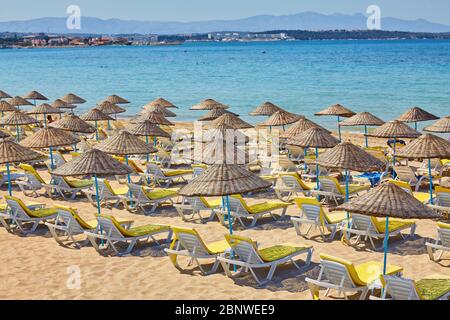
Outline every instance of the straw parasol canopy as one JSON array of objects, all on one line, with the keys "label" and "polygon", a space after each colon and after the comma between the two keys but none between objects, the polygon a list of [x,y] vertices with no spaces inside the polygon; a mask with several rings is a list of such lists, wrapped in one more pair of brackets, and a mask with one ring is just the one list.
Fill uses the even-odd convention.
[{"label": "straw parasol canopy", "polygon": [[393,183],[385,182],[361,196],[355,198],[331,210],[344,210],[350,212],[366,215],[381,217],[385,217],[407,219],[428,219],[439,218],[440,215],[418,200],[412,195]]},{"label": "straw parasol canopy", "polygon": [[34,160],[43,156],[29,148],[23,146],[11,140],[7,139],[2,139],[0,142],[0,164],[11,163],[15,163],[26,162]]},{"label": "straw parasol canopy", "polygon": [[122,113],[126,111],[127,110],[119,106],[108,101],[103,101],[95,107],[97,109],[107,115],[113,114]]},{"label": "straw parasol canopy", "polygon": [[61,119],[56,121],[49,124],[50,127],[52,127],[67,131],[82,133],[93,133],[97,130],[93,126],[78,117],[79,116],[73,115],[66,115]]},{"label": "straw parasol canopy", "polygon": [[362,172],[377,171],[383,170],[387,165],[359,147],[349,142],[343,142],[319,156],[318,161],[317,159],[318,164],[324,167],[336,169],[344,169]]},{"label": "straw parasol canopy", "polygon": [[424,131],[439,133],[450,133],[450,116],[446,116],[436,122],[430,126],[424,128]]},{"label": "straw parasol canopy", "polygon": [[133,123],[137,123],[141,122],[148,121],[153,124],[160,125],[173,126],[174,124],[168,120],[161,114],[153,112],[146,112],[140,116],[130,122]]},{"label": "straw parasol canopy", "polygon": [[209,110],[217,108],[228,109],[229,107],[213,99],[206,99],[204,100],[198,104],[191,107],[190,110]]},{"label": "straw parasol canopy", "polygon": [[267,189],[271,186],[271,182],[264,180],[255,174],[245,169],[244,166],[236,164],[220,164],[209,166],[202,175],[199,176],[190,181],[187,185],[180,189],[178,193],[183,196],[191,197],[194,196],[221,196],[251,192]]},{"label": "straw parasol canopy", "polygon": [[72,93],[68,93],[63,97],[59,99],[61,100],[67,104],[82,104],[86,102],[84,99]]},{"label": "straw parasol canopy", "polygon": [[126,131],[121,131],[121,132],[111,137],[99,144],[93,147],[95,148],[109,154],[120,155],[133,155],[154,153],[157,152],[157,149],[141,140],[136,136]]},{"label": "straw parasol canopy", "polygon": [[44,103],[35,107],[31,110],[25,113],[30,114],[58,114],[63,113],[63,111],[48,104]]},{"label": "straw parasol canopy", "polygon": [[440,137],[430,134],[424,134],[407,145],[403,148],[398,151],[397,154],[400,157],[412,159],[423,159],[446,158],[450,158],[450,142]]},{"label": "straw parasol canopy", "polygon": [[167,100],[163,98],[158,98],[150,102],[144,106],[145,110],[147,107],[153,107],[151,106],[159,105],[165,108],[175,108],[179,109],[174,104]]},{"label": "straw parasol canopy", "polygon": [[12,98],[7,102],[11,105],[16,106],[22,106],[33,105],[32,103],[19,96],[17,96]]},{"label": "straw parasol canopy", "polygon": [[374,130],[374,131],[365,135],[369,136],[383,138],[417,138],[422,134],[402,122],[397,120],[393,120],[388,122]]},{"label": "straw parasol canopy", "polygon": [[341,122],[340,123],[341,126],[380,126],[384,124],[385,122],[377,117],[368,112],[360,112],[362,113],[358,113],[351,117]]},{"label": "straw parasol canopy", "polygon": [[2,139],[10,137],[10,135],[6,133],[5,132],[0,130],[0,139]]},{"label": "straw parasol canopy", "polygon": [[331,116],[350,117],[356,114],[354,112],[339,104],[335,104],[319,112],[315,113],[316,116]]},{"label": "straw parasol canopy", "polygon": [[32,91],[22,97],[25,99],[30,100],[50,100],[42,94],[37,91]]},{"label": "straw parasol canopy", "polygon": [[262,126],[282,126],[286,125],[291,124],[299,120],[300,116],[283,110],[278,110],[280,111],[277,111],[273,114],[267,120],[260,124]]},{"label": "straw parasol canopy", "polygon": [[7,99],[12,98],[9,94],[1,90],[0,91],[0,99]]},{"label": "straw parasol canopy", "polygon": [[25,139],[20,143],[24,146],[27,147],[40,149],[41,148],[45,148],[63,146],[77,144],[81,140],[75,136],[71,133],[63,130],[51,127],[46,127],[48,128],[43,128],[38,131]]},{"label": "straw parasol canopy", "polygon": [[9,112],[18,111],[18,109],[7,102],[5,101],[0,101],[0,112]]},{"label": "straw parasol canopy", "polygon": [[222,124],[225,124],[235,129],[243,129],[252,128],[253,126],[239,118],[239,117],[234,115],[230,113],[226,113],[211,122],[211,128],[213,128],[218,126]]},{"label": "straw parasol canopy", "polygon": [[51,105],[56,108],[65,109],[75,109],[76,107],[76,105],[69,104],[60,99],[56,99]]},{"label": "straw parasol canopy", "polygon": [[146,121],[136,123],[131,125],[126,128],[125,129],[125,130],[134,135],[139,136],[151,136],[162,137],[171,138],[170,134],[165,131],[156,125],[152,123],[148,120],[144,120]]},{"label": "straw parasol canopy", "polygon": [[173,112],[160,105],[156,105],[145,108],[141,113],[141,115],[151,112],[161,114],[165,117],[176,117],[176,114]]},{"label": "straw parasol canopy", "polygon": [[96,108],[93,108],[86,113],[81,116],[80,118],[85,121],[97,121],[110,120],[114,120],[113,118],[108,115],[103,113],[103,112]]},{"label": "straw parasol canopy", "polygon": [[211,121],[216,119],[222,115],[226,113],[230,113],[236,116],[238,116],[238,115],[234,113],[224,109],[220,108],[214,108],[207,112],[204,116],[200,117],[197,121]]},{"label": "straw parasol canopy", "polygon": [[332,148],[339,144],[339,140],[334,137],[324,129],[317,127],[312,127],[299,135],[293,138],[287,140],[287,145],[293,145],[305,148],[305,147],[314,148]]},{"label": "straw parasol canopy", "polygon": [[259,106],[251,112],[249,114],[253,116],[272,116],[275,112],[283,110],[283,109],[276,105],[272,103],[267,101],[268,102],[265,102]]},{"label": "straw parasol canopy", "polygon": [[37,120],[18,110],[11,113],[1,121],[1,124],[6,125],[14,125],[16,126],[21,125],[25,125],[37,123],[39,122]]},{"label": "straw parasol canopy", "polygon": [[413,122],[417,122],[435,120],[439,119],[440,118],[418,107],[413,107],[407,111],[396,120],[409,123]]},{"label": "straw parasol canopy", "polygon": [[62,165],[53,171],[53,174],[61,176],[73,176],[90,175],[103,176],[107,177],[113,175],[124,175],[132,173],[132,169],[128,166],[124,164],[105,153],[97,149],[92,149],[88,151]]},{"label": "straw parasol canopy", "polygon": [[329,133],[331,133],[329,131],[317,124],[303,116],[300,116],[299,120],[289,127],[285,132],[280,135],[281,138],[289,139],[291,138],[295,138],[307,130],[314,127],[323,129],[325,131]]},{"label": "straw parasol canopy", "polygon": [[121,97],[117,95],[114,94],[109,96],[104,100],[111,103],[112,104],[126,104],[131,103],[128,100]]}]

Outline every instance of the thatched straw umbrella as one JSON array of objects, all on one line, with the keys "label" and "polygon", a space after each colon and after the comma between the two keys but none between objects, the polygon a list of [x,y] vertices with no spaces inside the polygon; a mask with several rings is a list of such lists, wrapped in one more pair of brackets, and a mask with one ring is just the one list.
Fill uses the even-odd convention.
[{"label": "thatched straw umbrella", "polygon": [[65,102],[60,99],[57,99],[50,105],[56,108],[63,109],[68,109],[72,111],[73,114],[73,109],[74,109],[78,106],[71,104],[69,104]]},{"label": "thatched straw umbrella", "polygon": [[[156,137],[160,137],[171,138],[170,134],[165,131],[156,125],[152,123],[148,120],[144,120],[146,121],[136,123],[129,126],[125,128],[125,130],[136,136],[145,136],[146,142],[148,145],[149,143],[149,136],[151,136],[155,137],[154,142],[154,146],[156,146]],[[147,153],[147,163],[149,160],[149,156]]]},{"label": "thatched straw umbrella", "polygon": [[374,137],[383,138],[394,139],[394,147],[393,162],[393,166],[395,166],[396,158],[396,146],[398,138],[408,138],[413,139],[418,137],[422,134],[402,122],[397,120],[393,120],[388,122],[374,130],[374,131],[366,135]]},{"label": "thatched straw umbrella", "polygon": [[[96,128],[78,117],[78,116],[72,114],[68,114],[61,119],[50,124],[49,126],[63,130],[72,132],[77,133],[86,133],[91,134],[96,132]],[[77,150],[77,146],[78,145],[74,144],[73,148],[76,153]]]},{"label": "thatched straw umbrella", "polygon": [[211,127],[216,127],[222,124],[225,124],[235,129],[244,129],[253,128],[253,126],[236,116],[230,113],[226,113],[211,122]]},{"label": "thatched straw umbrella", "polygon": [[229,113],[230,113],[236,116],[240,116],[235,113],[229,111],[225,109],[219,108],[215,108],[210,110],[196,121],[211,121],[216,119],[224,114]]},{"label": "thatched straw umbrella", "polygon": [[[287,145],[293,145],[298,146],[304,148],[315,148],[316,158],[316,176],[317,188],[319,188],[319,167],[318,160],[319,154],[318,152],[319,148],[332,148],[339,144],[339,140],[334,137],[326,130],[319,127],[312,127],[299,135],[293,138],[287,140]],[[306,161],[305,163],[305,170],[306,168]]]},{"label": "thatched straw umbrella", "polygon": [[275,112],[280,111],[284,111],[282,108],[272,103],[267,101],[268,102],[265,102],[259,106],[251,112],[249,114],[253,116],[272,116]]},{"label": "thatched straw umbrella", "polygon": [[144,109],[141,113],[141,115],[143,115],[147,113],[155,113],[163,115],[165,117],[176,117],[176,114],[168,109],[160,105],[152,105],[154,106],[149,106]]},{"label": "thatched straw umbrella", "polygon": [[114,94],[109,96],[104,100],[111,103],[112,104],[126,104],[131,103],[128,100],[117,95]]},{"label": "thatched straw umbrella", "polygon": [[59,114],[63,113],[63,111],[48,104],[44,103],[35,107],[30,111],[27,112],[27,114],[38,115],[38,114],[42,114],[44,118],[44,127],[48,126],[47,125],[47,114]]},{"label": "thatched straw umbrella", "polygon": [[144,106],[144,109],[146,109],[149,107],[156,106],[154,105],[159,105],[165,108],[174,108],[178,109],[179,108],[169,101],[163,98],[158,98],[150,102]]},{"label": "thatched straw umbrella", "polygon": [[67,104],[72,105],[76,105],[85,103],[87,101],[82,98],[72,93],[69,93],[67,94],[61,98],[59,99],[61,100]]},{"label": "thatched straw umbrella", "polygon": [[36,105],[36,100],[46,101],[50,100],[42,94],[37,91],[32,91],[22,97],[27,100],[33,100],[33,104]]},{"label": "thatched straw umbrella", "polygon": [[108,115],[105,114],[98,109],[97,108],[93,108],[86,113],[81,116],[80,118],[85,121],[93,121],[95,124],[96,134],[96,138],[97,142],[99,140],[98,133],[98,121],[114,120],[113,118]]},{"label": "thatched straw umbrella", "polygon": [[418,107],[413,107],[407,111],[396,120],[398,120],[403,122],[412,123],[412,121],[415,125],[415,130],[417,130],[417,122],[436,120],[440,118]]},{"label": "thatched straw umbrella", "polygon": [[265,121],[262,123],[258,125],[263,126],[268,126],[270,129],[275,126],[282,126],[284,131],[286,125],[291,124],[299,120],[301,116],[282,110],[278,110],[280,111],[277,111],[273,114]]},{"label": "thatched straw umbrella", "polygon": [[16,126],[16,139],[18,143],[20,140],[20,133],[19,126],[38,123],[39,122],[35,119],[18,110],[13,112],[2,120],[1,123],[3,125],[7,125]]},{"label": "thatched straw umbrella", "polygon": [[28,106],[33,105],[32,103],[19,96],[16,96],[8,100],[8,103],[13,106],[17,107],[24,106]]},{"label": "thatched straw umbrella", "polygon": [[211,99],[206,99],[195,105],[190,108],[190,110],[209,110],[217,108],[227,109],[229,108],[228,106],[216,101],[217,100]]},{"label": "thatched straw umbrella", "polygon": [[1,101],[0,99],[0,111],[3,119],[5,111],[6,112],[12,112],[17,111],[19,110],[15,107],[11,105],[7,102],[5,101]]},{"label": "thatched straw umbrella", "polygon": [[71,145],[78,143],[80,139],[76,137],[71,133],[63,130],[51,127],[41,129],[32,135],[23,140],[21,143],[23,146],[31,148],[42,149],[49,148],[50,154],[50,158],[51,168],[53,171],[54,167],[53,152],[53,147],[57,147]]},{"label": "thatched straw umbrella", "polygon": [[2,135],[0,141],[0,164],[6,164],[7,175],[8,183],[8,193],[11,197],[12,193],[11,177],[10,168],[10,164],[17,162],[28,162],[39,158],[42,155],[28,148],[22,146],[8,139],[4,139],[9,136],[2,132]]},{"label": "thatched straw umbrella", "polygon": [[133,123],[137,123],[141,122],[148,121],[153,124],[157,125],[174,126],[174,124],[168,120],[161,114],[153,112],[147,112],[130,122]]},{"label": "thatched straw umbrella", "polygon": [[435,159],[450,158],[450,142],[440,137],[430,134],[424,134],[401,149],[398,153],[399,156],[410,159],[428,159],[428,170],[430,182],[429,184],[430,200],[430,204],[433,204],[433,184],[431,170],[431,159]]},{"label": "thatched straw umbrella", "polygon": [[424,131],[438,133],[450,133],[450,116],[446,116],[436,122],[430,126],[424,128]]},{"label": "thatched straw umbrella", "polygon": [[342,141],[340,125],[340,118],[342,117],[349,118],[347,117],[351,117],[356,114],[352,111],[339,104],[335,104],[315,114],[317,116],[337,116],[338,128],[338,136],[340,141]]},{"label": "thatched straw umbrella", "polygon": [[189,197],[200,196],[210,197],[211,196],[221,196],[223,202],[227,209],[229,229],[230,234],[232,234],[232,223],[230,211],[229,195],[247,193],[267,189],[271,186],[271,183],[261,178],[255,174],[245,169],[244,166],[237,164],[213,164],[206,169],[203,173],[192,180],[186,185],[180,189],[178,193],[183,196]]},{"label": "thatched straw umbrella", "polygon": [[7,99],[12,98],[11,95],[10,95],[4,91],[0,90],[0,100],[3,99]]},{"label": "thatched straw umbrella", "polygon": [[114,175],[126,175],[132,172],[132,169],[128,166],[113,158],[107,154],[97,149],[92,149],[88,151],[60,166],[60,167],[53,171],[53,174],[61,176],[83,176],[85,175],[94,176],[94,182],[96,194],[98,215],[102,214],[101,213],[100,201],[99,196],[98,177],[108,177]]},{"label": "thatched straw umbrella", "polygon": [[[126,164],[128,165],[128,157],[131,155],[137,155],[154,153],[158,151],[157,149],[150,145],[144,142],[136,136],[126,131],[121,131],[121,132],[111,137],[99,144],[93,147],[99,150],[106,153],[115,155],[124,156]],[[131,191],[129,192],[130,198],[130,203],[132,206],[132,195]],[[128,173],[128,183],[131,183],[131,177]]]},{"label": "thatched straw umbrella", "polygon": [[389,218],[414,219],[432,219],[441,217],[436,213],[400,187],[392,183],[386,182],[371,190],[367,193],[337,207],[331,210],[342,210],[359,214],[380,217],[386,217],[385,235],[384,242],[384,267],[383,274],[386,274],[386,268],[388,248],[389,232]]},{"label": "thatched straw umbrella", "polygon": [[[127,110],[119,106],[108,101],[103,101],[94,108],[96,108],[102,112],[107,115],[111,115],[114,114],[115,121],[116,119],[117,121],[117,115],[118,113],[122,113],[126,111]],[[110,120],[108,120],[107,123],[108,130],[110,130],[111,129],[110,124]]]},{"label": "thatched straw umbrella", "polygon": [[327,130],[321,126],[314,122],[308,119],[304,116],[300,116],[299,120],[298,120],[283,133],[279,136],[282,138],[287,139],[295,138],[307,130],[314,127],[323,129],[329,133],[332,133]]},{"label": "thatched straw umbrella", "polygon": [[10,137],[10,135],[9,134],[4,132],[5,131],[0,131],[0,139],[2,139]]},{"label": "thatched straw umbrella", "polygon": [[377,117],[368,112],[361,112],[363,113],[358,113],[355,115],[341,122],[340,121],[340,126],[364,126],[365,140],[365,145],[367,149],[368,145],[367,126],[380,126],[384,124],[385,122]]}]

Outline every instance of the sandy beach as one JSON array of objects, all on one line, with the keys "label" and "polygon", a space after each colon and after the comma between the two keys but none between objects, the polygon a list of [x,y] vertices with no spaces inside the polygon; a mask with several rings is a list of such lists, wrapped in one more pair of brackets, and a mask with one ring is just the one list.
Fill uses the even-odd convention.
[{"label": "sandy beach", "polygon": [[[273,222],[270,218],[261,220],[255,228],[244,230],[238,227],[235,232],[258,241],[262,247],[284,243],[314,245],[313,262],[309,270],[300,274],[291,266],[279,267],[273,280],[267,285],[260,288],[250,276],[236,280],[230,279],[221,271],[209,276],[202,276],[196,268],[181,272],[173,266],[162,249],[169,245],[138,245],[132,254],[120,257],[99,255],[90,245],[80,249],[64,248],[56,243],[45,226],[40,227],[35,235],[24,237],[8,233],[4,228],[0,226],[0,249],[2,260],[0,272],[3,276],[0,285],[0,299],[263,299],[312,299],[305,280],[306,276],[317,278],[318,270],[319,253],[328,253],[351,261],[356,264],[372,260],[382,262],[383,252],[374,252],[369,245],[358,248],[346,246],[337,239],[325,244],[314,230],[314,239],[306,239],[297,235],[288,216],[299,216],[299,209],[293,205],[288,208],[286,219]],[[438,274],[450,277],[450,262],[448,258],[438,263],[430,261],[426,251],[425,242],[436,237],[436,222],[425,220],[417,222],[416,237],[404,241],[390,240],[388,263],[404,267],[404,277],[416,279]],[[102,208],[103,212],[121,219],[133,220],[135,226],[156,223],[192,228],[196,228],[206,241],[223,240],[223,236],[228,230],[217,221],[202,224],[182,221],[172,206],[165,206],[152,216],[146,216],[141,213],[131,213],[123,209]],[[80,215],[87,220],[95,219],[96,209],[83,197],[79,197],[74,201],[53,200],[47,197],[32,198],[24,196],[18,188],[14,188],[14,193],[26,202],[38,202],[48,205],[61,204],[76,207]],[[254,193],[249,203],[257,203],[275,197],[273,193]],[[349,139],[362,146],[363,136],[345,131],[344,139]],[[72,271],[80,269],[80,286],[72,288]],[[385,145],[386,141],[382,140],[370,139],[369,144]],[[42,167],[38,170],[44,177],[49,178],[48,172]],[[0,192],[0,197],[7,193],[4,185]],[[177,127],[186,127],[187,123],[177,123]],[[180,264],[185,265],[188,260],[182,259]]]}]

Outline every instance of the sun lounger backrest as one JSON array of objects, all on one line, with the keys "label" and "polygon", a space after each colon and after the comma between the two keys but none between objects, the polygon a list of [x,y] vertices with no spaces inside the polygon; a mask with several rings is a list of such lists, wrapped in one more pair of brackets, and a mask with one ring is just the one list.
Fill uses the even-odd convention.
[{"label": "sun lounger backrest", "polygon": [[372,220],[370,216],[363,215],[359,214],[352,214],[352,228],[360,230],[368,231],[376,233],[378,233],[376,226],[374,225]]},{"label": "sun lounger backrest", "polygon": [[53,158],[54,164],[57,168],[58,167],[66,163],[66,161],[63,157],[59,152],[57,152],[53,154]]},{"label": "sun lounger backrest", "polygon": [[114,196],[111,189],[110,190],[110,186],[106,185],[109,183],[104,181],[106,180],[104,179],[98,179],[99,197],[101,199]]},{"label": "sun lounger backrest", "polygon": [[98,216],[97,218],[99,226],[103,232],[110,236],[110,237],[119,238],[124,238],[124,236],[117,228],[114,224],[112,220],[101,216]]},{"label": "sun lounger backrest", "polygon": [[439,239],[440,239],[443,246],[448,247],[450,248],[450,228],[448,224],[440,224],[439,222],[438,227],[438,233]]},{"label": "sun lounger backrest", "polygon": [[157,177],[165,177],[164,173],[163,172],[159,167],[158,165],[150,163],[147,164],[146,173],[149,175]]},{"label": "sun lounger backrest", "polygon": [[57,176],[53,174],[51,174],[51,180],[53,185],[56,185],[63,188],[68,189],[72,189],[68,184],[64,177],[60,176]]},{"label": "sun lounger backrest", "polygon": [[337,262],[321,259],[320,262],[322,266],[325,276],[332,284],[349,288],[354,288],[355,285],[345,265]]},{"label": "sun lounger backrest", "polygon": [[395,166],[394,169],[395,172],[398,180],[405,182],[412,183],[416,183],[418,180],[413,170],[408,166]]},{"label": "sun lounger backrest", "polygon": [[148,199],[146,195],[144,193],[142,189],[142,186],[134,184],[128,183],[127,186],[128,184],[129,191],[130,191],[132,195],[132,199],[142,202],[142,201],[144,202],[148,201]]},{"label": "sun lounger backrest", "polygon": [[39,184],[44,183],[46,183],[45,182],[36,170],[35,168],[30,165],[26,164],[20,164],[19,167],[24,170],[25,173],[28,179],[34,182],[39,182]]},{"label": "sun lounger backrest", "polygon": [[437,205],[450,208],[450,189],[437,186],[435,190],[436,191],[437,199]]},{"label": "sun lounger backrest", "polygon": [[395,300],[420,300],[420,297],[419,297],[415,287],[414,281],[410,279],[405,279],[400,277],[394,276],[384,276],[385,288],[386,292]]},{"label": "sun lounger backrest", "polygon": [[341,193],[338,186],[333,178],[329,177],[325,177],[321,176],[319,179],[319,186],[320,190],[334,194],[341,194]]},{"label": "sun lounger backrest", "polygon": [[192,206],[194,210],[205,210],[209,209],[205,204],[200,197],[185,197],[185,200]]},{"label": "sun lounger backrest", "polygon": [[183,247],[187,250],[193,254],[194,250],[196,255],[209,255],[209,253],[204,244],[202,240],[200,239],[198,234],[191,233],[181,231],[177,231],[176,234],[177,239],[178,239]]},{"label": "sun lounger backrest", "polygon": [[[230,211],[236,213],[247,213],[248,211],[243,205],[240,199],[235,198],[231,196],[229,197],[228,198]],[[225,204],[226,206],[226,203]]]},{"label": "sun lounger backrest", "polygon": [[260,264],[264,262],[261,258],[256,248],[256,243],[250,239],[234,235],[226,235],[226,238],[230,245],[234,253],[238,256],[241,261],[244,261],[250,264]]},{"label": "sun lounger backrest", "polygon": [[309,204],[304,204],[301,206],[302,214],[309,220],[310,220],[318,222],[320,221],[320,214],[321,210],[320,206],[313,205]]},{"label": "sun lounger backrest", "polygon": [[283,187],[290,188],[298,190],[304,190],[304,189],[300,184],[298,180],[295,176],[286,174],[280,174],[279,178],[281,182]]},{"label": "sun lounger backrest", "polygon": [[6,196],[5,195],[5,199],[10,210],[12,211],[13,215],[17,216],[20,220],[20,218],[25,219],[29,219],[30,215],[26,212],[30,210],[23,204],[21,200],[12,197]]},{"label": "sun lounger backrest", "polygon": [[66,226],[68,228],[67,230],[69,234],[83,232],[84,230],[70,212],[65,210],[61,208],[58,208],[58,215],[55,221],[59,224],[63,223],[62,224]]}]

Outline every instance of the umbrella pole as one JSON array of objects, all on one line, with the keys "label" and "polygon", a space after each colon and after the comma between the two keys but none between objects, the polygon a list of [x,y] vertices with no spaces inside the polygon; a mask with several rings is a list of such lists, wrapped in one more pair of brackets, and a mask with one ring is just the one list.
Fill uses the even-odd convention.
[{"label": "umbrella pole", "polygon": [[[396,145],[397,141],[395,136],[394,141],[394,146],[393,150],[394,148],[393,153],[394,151],[393,158],[393,170],[395,166],[396,160]],[[393,173],[393,178],[395,179],[396,176],[395,171],[394,169]]]},{"label": "umbrella pole", "polygon": [[[345,169],[345,184],[346,182],[345,191],[346,193],[345,198],[345,202],[348,202],[349,198],[349,170],[347,169]],[[347,228],[350,229],[350,215],[348,211],[346,212],[347,216]],[[348,237],[350,240],[350,230],[348,233]]]},{"label": "umbrella pole", "polygon": [[157,138],[158,137],[154,136],[153,140],[153,144],[156,148],[157,142]]},{"label": "umbrella pole", "polygon": [[[231,212],[229,200],[229,196],[228,194],[225,198],[227,210],[228,219],[229,229],[229,234],[231,235],[233,234],[232,223]],[[234,252],[232,250],[231,254],[231,258],[235,257],[234,256]],[[234,271],[235,273],[237,268],[234,264]]]},{"label": "umbrella pole", "polygon": [[340,116],[337,116],[338,127],[338,131],[339,141],[342,141],[341,137],[341,133],[340,120]]},{"label": "umbrella pole", "polygon": [[48,127],[47,126],[47,122],[46,113],[44,113],[44,128]]},{"label": "umbrella pole", "polygon": [[50,153],[51,166],[50,164],[51,170],[55,169],[54,168],[54,164],[53,155],[53,149],[50,145],[49,149]]},{"label": "umbrella pole", "polygon": [[107,120],[107,126],[108,130],[111,130],[110,121],[111,120]]},{"label": "umbrella pole", "polygon": [[309,148],[305,147],[304,150],[304,169],[306,173],[307,168],[306,159],[307,153],[307,149]]},{"label": "umbrella pole", "polygon": [[101,213],[100,203],[99,194],[98,179],[96,173],[94,176],[94,180],[96,195],[97,209],[97,213],[99,217]]},{"label": "umbrella pole", "polygon": [[415,129],[417,132],[417,120],[415,123]]},{"label": "umbrella pole", "polygon": [[429,184],[430,200],[430,204],[433,204],[433,185],[432,176],[431,163],[431,159],[428,159],[428,166],[429,180]]},{"label": "umbrella pole", "polygon": [[316,180],[317,190],[319,190],[319,171],[318,156],[319,152],[318,154],[318,149],[316,146],[316,153],[315,151],[316,157]]},{"label": "umbrella pole", "polygon": [[98,125],[97,121],[95,121],[96,135],[96,141],[99,141],[98,130]]},{"label": "umbrella pole", "polygon": [[7,175],[8,183],[8,192],[9,196],[12,196],[12,189],[11,180],[10,167],[8,161],[6,164]]},{"label": "umbrella pole", "polygon": [[[148,135],[144,136],[146,137],[146,142],[148,146],[149,143],[149,139]],[[147,153],[146,158],[147,163],[149,163],[149,153],[148,155]]]},{"label": "umbrella pole", "polygon": [[387,260],[388,248],[389,232],[388,228],[389,224],[389,216],[386,216],[385,234],[384,243],[384,251],[383,270],[383,275],[386,275],[387,267]]},{"label": "umbrella pole", "polygon": [[365,134],[365,143],[367,149],[368,147],[368,142],[367,129],[367,125],[364,126]]},{"label": "umbrella pole", "polygon": [[[130,189],[129,191],[130,207],[134,206],[133,205],[132,200],[132,193]],[[128,185],[129,184],[131,184],[131,177],[129,173],[127,176]],[[129,165],[128,159],[128,155],[125,155],[125,159],[126,165]]]}]

